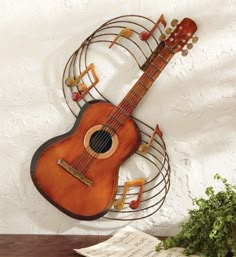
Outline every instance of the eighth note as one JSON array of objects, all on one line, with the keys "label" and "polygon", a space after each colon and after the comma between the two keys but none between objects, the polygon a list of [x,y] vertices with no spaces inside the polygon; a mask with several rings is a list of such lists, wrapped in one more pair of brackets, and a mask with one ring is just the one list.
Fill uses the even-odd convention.
[{"label": "eighth note", "polygon": [[113,46],[120,36],[122,36],[126,38],[132,37],[131,36],[133,32],[130,28],[125,28],[121,30],[119,34],[115,37],[109,46],[110,49],[112,46]]},{"label": "eighth note", "polygon": [[140,187],[137,200],[134,200],[130,202],[129,207],[132,209],[136,209],[138,208],[141,201],[141,198],[143,190],[143,186],[145,182],[145,179],[143,178],[139,178],[141,179],[137,179],[125,182],[124,185],[124,190],[122,196],[122,198],[118,200],[114,201],[114,208],[118,210],[122,210],[124,206],[125,201],[127,192],[130,186],[131,187],[140,186]]},{"label": "eighth note", "polygon": [[155,130],[154,128],[154,130],[150,140],[148,144],[145,143],[140,145],[138,149],[139,152],[143,154],[147,153],[150,148],[156,134],[160,137],[162,137],[163,134],[158,125],[157,123]]},{"label": "eighth note", "polygon": [[148,32],[149,31],[144,31],[140,32],[139,36],[142,41],[144,41],[148,40],[151,35],[152,35],[154,31],[161,22],[163,26],[166,27],[166,23],[167,24],[164,18],[163,13],[154,25],[152,29]]}]

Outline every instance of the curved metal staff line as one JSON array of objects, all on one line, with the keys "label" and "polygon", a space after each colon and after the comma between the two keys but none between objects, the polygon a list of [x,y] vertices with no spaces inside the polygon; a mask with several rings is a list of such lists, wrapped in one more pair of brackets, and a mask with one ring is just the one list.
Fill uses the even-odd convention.
[{"label": "curved metal staff line", "polygon": [[[147,28],[137,23],[128,21],[122,21],[110,22],[123,17],[129,17],[129,15],[125,15],[116,18],[104,23],[100,27],[84,40],[84,42],[82,43],[80,48],[75,52],[77,52],[76,56],[73,61],[73,66],[75,69],[75,65],[74,64],[78,55],[78,52],[81,50],[79,65],[79,69],[81,74],[81,59],[84,47],[87,46],[86,48],[85,55],[85,63],[86,63],[85,67],[87,67],[87,62],[86,58],[89,45],[91,42],[91,40],[99,36],[103,36],[104,35],[99,35],[94,37],[95,34],[103,30],[107,29],[107,27],[105,26],[112,24],[122,22],[132,23],[133,24],[141,27],[147,31],[149,31]],[[140,68],[141,66],[137,60],[134,54],[127,48],[120,44],[116,44],[123,47],[132,55],[139,67]],[[147,18],[139,15],[131,15],[131,17],[141,17],[155,24],[154,22]],[[137,44],[137,43],[132,40],[131,40],[139,49],[147,60],[147,57],[142,50]],[[99,94],[101,96],[106,100],[109,102],[104,96],[100,94],[100,92],[95,88]],[[90,92],[88,92],[91,98],[94,99],[95,99]],[[149,43],[146,41],[145,41],[149,47],[149,49],[151,49]],[[155,37],[153,36],[157,44],[158,46],[158,43]],[[90,75],[88,74],[90,81],[92,81]],[[85,98],[83,99],[86,103],[87,102]],[[76,118],[76,115],[73,111],[73,113]],[[78,103],[77,103],[79,106],[81,108],[80,104]],[[134,31],[134,32],[138,34],[138,32]],[[160,32],[162,31],[158,28]],[[92,42],[95,43],[96,41]],[[78,86],[77,89],[78,91]]]},{"label": "curved metal staff line", "polygon": [[[94,38],[106,35],[113,35],[117,36],[117,34],[103,34],[95,36],[94,35],[99,32],[108,28],[107,25],[108,23],[109,25],[111,24],[123,22],[128,23],[135,24],[133,25],[139,26],[146,30],[146,31],[150,32],[147,28],[137,23],[129,21],[122,21],[110,22],[108,21],[100,26],[95,32],[91,34],[88,46],[86,52],[87,52],[89,45],[91,42],[91,38],[94,39]],[[134,40],[128,39],[131,41],[136,45],[145,57],[147,61],[147,57],[142,50]],[[145,42],[148,46],[152,54],[153,50],[151,49],[149,44],[146,40]],[[154,35],[152,35],[155,40],[157,44],[157,46],[159,45],[157,40]],[[124,28],[126,27],[118,26],[114,26],[109,28],[119,27]],[[133,30],[136,34],[140,34],[137,31]],[[137,61],[139,68],[141,67],[139,63]],[[130,50],[126,49],[127,50],[130,52]],[[89,74],[88,75],[91,81]],[[158,28],[160,31],[160,32],[162,31]],[[127,39],[129,38],[123,37]],[[134,56],[134,55],[132,56],[136,59]],[[86,56],[85,59],[86,61]],[[87,65],[86,66],[87,68]]]},{"label": "curved metal staff line", "polygon": [[[118,23],[123,23],[121,22],[125,23],[128,23],[137,25],[137,23],[132,22],[128,21],[124,21],[120,22],[117,21],[117,22],[108,23],[110,24],[108,25]],[[154,35],[152,33],[151,35],[156,43],[158,45],[159,45],[158,42],[158,41]],[[142,27],[145,31],[150,32],[150,30],[149,30],[145,27],[141,25],[138,26]],[[144,40],[143,42],[145,42]]]},{"label": "curved metal staff line", "polygon": [[[146,157],[143,157],[146,159],[156,167],[159,171],[153,178],[145,183],[144,186],[151,183],[156,180],[159,176],[161,172],[162,169],[161,169],[151,160]],[[165,180],[163,176],[163,179],[158,183],[152,187],[148,189],[143,191],[143,193],[149,192],[150,191],[154,189],[161,184]],[[128,193],[125,195],[129,196],[134,195],[138,195],[137,191],[136,193]],[[163,164],[163,166],[164,170],[165,168],[166,174],[170,174],[167,171],[167,170],[164,166]],[[123,193],[118,193],[115,195],[123,195]],[[125,186],[118,186],[118,188],[122,188]],[[136,152],[135,154],[137,154]],[[155,156],[154,158],[156,158]]]},{"label": "curved metal staff line", "polygon": [[[149,21],[154,25],[155,25],[155,22],[148,18],[143,16],[137,16],[133,15],[135,16],[129,15],[132,17],[136,17],[143,18]],[[120,21],[113,21],[116,19],[114,19],[109,21],[108,20],[108,24],[112,24],[120,22]],[[149,30],[145,27],[142,25],[134,23],[134,24],[138,25],[144,29],[148,32],[150,32],[150,30]],[[154,35],[152,33],[151,37],[152,35],[154,39],[157,43],[157,41]],[[161,34],[162,32],[158,26],[157,25],[157,29],[158,29]],[[121,21],[122,22],[132,23],[133,22],[127,21]],[[121,16],[117,18],[123,17],[121,18],[128,17],[126,16]]]},{"label": "curved metal staff line", "polygon": [[[100,32],[107,29],[118,28],[127,28],[124,26],[120,26],[116,25],[116,26],[107,27],[103,28],[98,32]],[[148,41],[142,41],[146,43],[151,53],[153,52],[153,51]],[[132,29],[132,30],[134,33],[139,35],[140,34],[136,31]],[[121,35],[121,37],[125,37],[123,36]],[[118,35],[117,33],[116,35]]]},{"label": "curved metal staff line", "polygon": [[[149,189],[142,192],[142,194],[143,194],[147,193],[151,191],[157,187],[161,184],[162,184],[163,181],[165,181],[165,185],[170,183],[170,180],[168,179],[167,181],[166,178],[167,177],[169,178],[169,174],[167,173],[166,173],[161,181],[158,183],[153,187]],[[150,200],[161,194],[161,193],[164,189],[166,187],[161,188],[156,194],[155,194],[148,198],[146,198],[140,201],[140,203]],[[126,194],[126,196],[136,196],[140,193],[133,193],[135,194],[130,195],[132,194]],[[125,204],[130,204],[126,202],[125,202]],[[122,195],[121,193],[120,195]],[[118,200],[117,198],[116,200]]]},{"label": "curved metal staff line", "polygon": [[[91,37],[93,40],[95,34],[107,28],[106,26],[111,24],[123,22],[128,23],[134,24],[135,25],[141,27],[147,31],[150,32],[147,28],[142,25],[139,24],[134,22],[128,21],[121,21],[111,22],[113,20],[108,21],[103,24],[84,41],[89,40],[89,44],[91,41]],[[155,24],[154,22],[147,18],[142,16],[131,15],[131,17],[141,17],[152,22],[154,24]],[[146,40],[145,42],[149,47],[150,51],[153,52],[150,47],[149,43]],[[152,35],[157,44],[157,46],[159,45],[157,40],[154,35]],[[143,54],[144,54],[141,48],[135,43],[139,48],[140,52],[141,50]],[[160,32],[161,33],[162,33],[158,26],[157,28]],[[139,33],[133,30],[135,33],[139,34]],[[88,74],[90,81],[91,81],[89,74]],[[120,16],[123,17],[129,17],[127,16]],[[85,58],[85,63],[86,61],[86,56]],[[88,48],[87,46],[86,53]],[[141,66],[138,63],[139,67]],[[119,18],[120,17],[116,18],[119,19]],[[112,26],[115,27],[117,26]],[[87,64],[86,67],[87,69]],[[112,19],[114,20],[116,19]],[[116,33],[115,35],[117,35]],[[134,41],[133,42],[134,44]]]},{"label": "curved metal staff line", "polygon": [[[138,152],[136,152],[134,153],[144,158],[153,164],[159,171],[163,169],[165,169],[166,173],[169,169],[169,159],[168,155],[165,150],[165,155],[163,155],[163,154],[159,152],[159,150],[152,146],[155,150],[161,154],[164,160],[161,162],[156,156],[149,152],[145,153],[150,155],[159,162],[160,165],[161,163],[161,168],[157,166],[157,164],[150,159],[146,156],[145,156],[142,154]],[[152,182],[159,176],[159,173],[157,174],[151,179],[147,181],[144,185],[146,185]],[[122,185],[123,186],[118,185],[119,188],[125,187]],[[167,162],[168,166],[166,169],[165,165]]]},{"label": "curved metal staff line", "polygon": [[[79,67],[80,73],[82,72],[81,69],[81,61],[84,47],[85,49],[85,68],[87,68],[86,58],[87,52],[87,50],[92,38],[93,38],[92,34],[91,36],[87,38],[88,43],[84,44],[82,48],[81,49],[81,53],[79,59]],[[88,93],[90,97],[94,100],[95,99],[92,95],[90,91]],[[87,74],[89,78],[90,82],[92,82],[91,78],[88,72]],[[82,79],[83,83],[84,83],[83,77]],[[83,99],[85,99],[86,100],[85,96]],[[89,101],[86,101],[86,102],[87,103]],[[94,32],[93,35],[95,34]]]},{"label": "curved metal staff line", "polygon": [[[80,48],[77,49],[71,56],[68,61],[64,70],[62,80],[62,84],[64,85],[65,77],[65,73],[67,68],[69,73],[70,75],[72,70],[73,77],[75,77],[75,65],[76,59],[78,55],[78,54],[84,46],[86,42],[86,39],[82,44]],[[63,93],[66,100],[66,102],[70,110],[75,117],[77,117],[77,115],[72,108],[71,108],[66,96],[65,97],[65,93],[64,86],[63,87]],[[82,108],[82,107],[78,101],[77,104],[80,109]],[[89,91],[89,93],[91,98],[94,99],[95,99],[92,94],[91,95]],[[87,102],[88,101],[84,98],[83,97],[83,101]],[[81,69],[79,64],[79,69],[81,74]],[[68,67],[69,61],[70,63],[69,68],[66,67]],[[77,90],[79,91],[78,87],[77,85]],[[72,89],[69,90],[72,92]],[[81,57],[81,54],[80,55]]]},{"label": "curved metal staff line", "polygon": [[[160,150],[155,147],[156,146],[151,145],[150,148],[151,148],[158,152],[162,157],[165,161],[168,159],[166,152],[165,151],[165,155],[164,155],[159,151]],[[149,152],[148,152],[144,154],[149,154],[150,155],[154,158],[157,158],[159,163],[162,164],[164,163],[160,161],[159,158],[158,158],[151,153]],[[147,144],[149,142],[143,141],[141,141]],[[143,157],[145,156],[143,154],[139,154]],[[167,156],[167,159],[166,158]]]},{"label": "curved metal staff line", "polygon": [[[136,57],[135,57],[133,53],[126,48],[126,47],[119,43],[116,43],[116,45],[121,47],[128,51],[132,56],[135,60],[139,67],[140,67]],[[102,43],[113,42],[109,40],[96,40],[98,41],[91,42],[91,44],[96,43],[100,43],[98,42]]]},{"label": "curved metal staff line", "polygon": [[[107,217],[103,217],[104,219],[115,220],[129,221],[138,220],[149,217],[156,213],[162,206],[166,197],[167,192],[168,193],[170,186],[170,184],[168,184],[167,187],[165,185],[166,192],[164,196],[157,202],[156,202],[151,206],[147,208],[149,209],[155,206],[160,203],[161,203],[156,210],[155,210],[149,214],[148,215],[137,218],[138,217],[134,218],[119,218]],[[109,212],[116,213],[124,213],[121,211],[117,211],[109,210]],[[139,210],[135,211],[126,211],[126,213],[135,213],[139,211]]]},{"label": "curved metal staff line", "polygon": [[[165,151],[166,149],[164,146],[164,144],[161,144],[159,141],[154,138],[153,141],[156,143]],[[148,137],[150,138],[150,135],[145,132],[144,130],[142,133],[143,134]],[[164,143],[164,142],[162,138],[162,136],[161,138],[158,134],[158,137],[161,141],[163,143]],[[152,131],[155,129],[151,128]]]},{"label": "curved metal staff line", "polygon": [[[137,212],[141,211],[146,210],[155,206],[155,203],[154,205],[148,206],[142,209],[135,210],[131,211],[122,211],[112,210],[112,209],[109,211],[113,212],[118,213],[116,212],[123,213]],[[166,185],[170,184],[169,178],[168,180],[165,184],[165,186],[163,186],[162,190],[161,188],[159,195],[165,188],[166,190]],[[166,179],[164,178],[168,175],[164,175],[162,174],[164,173],[160,172],[163,178],[164,181]],[[150,198],[152,199],[155,197]],[[168,189],[169,191],[169,188]]]},{"label": "curved metal staff line", "polygon": [[[76,50],[69,58],[66,64],[63,72],[62,81],[62,89],[64,97],[64,98],[69,109],[76,119],[76,117],[77,117],[69,103],[65,93],[65,75],[67,68],[67,67],[69,63],[73,57],[77,50]],[[78,104],[80,109],[81,109],[81,107],[79,103],[76,104]]]}]

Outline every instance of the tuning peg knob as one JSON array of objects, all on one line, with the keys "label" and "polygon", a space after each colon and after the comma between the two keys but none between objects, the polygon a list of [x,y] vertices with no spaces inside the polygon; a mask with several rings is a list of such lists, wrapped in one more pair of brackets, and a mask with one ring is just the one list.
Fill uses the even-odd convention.
[{"label": "tuning peg knob", "polygon": [[188,43],[187,45],[187,49],[189,49],[189,50],[193,48],[193,44],[192,43]]},{"label": "tuning peg knob", "polygon": [[171,26],[174,27],[176,27],[178,24],[178,20],[177,19],[173,19],[171,22]]},{"label": "tuning peg knob", "polygon": [[171,34],[172,30],[172,28],[168,28],[167,27],[166,32],[167,35]]},{"label": "tuning peg knob", "polygon": [[166,39],[166,35],[165,34],[161,34],[159,38],[160,41],[164,41]]},{"label": "tuning peg knob", "polygon": [[182,49],[182,56],[187,56],[188,54],[188,50],[186,49]]},{"label": "tuning peg knob", "polygon": [[198,42],[199,38],[196,36],[195,35],[192,39],[192,43],[194,43],[194,44]]}]

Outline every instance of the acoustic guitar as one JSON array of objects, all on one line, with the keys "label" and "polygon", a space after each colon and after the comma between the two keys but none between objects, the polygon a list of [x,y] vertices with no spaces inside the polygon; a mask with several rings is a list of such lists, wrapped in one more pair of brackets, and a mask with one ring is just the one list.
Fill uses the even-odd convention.
[{"label": "acoustic guitar", "polygon": [[115,198],[118,182],[119,168],[123,162],[133,154],[138,148],[140,144],[140,135],[139,130],[135,123],[130,116],[134,110],[173,56],[179,51],[183,51],[183,47],[188,43],[197,29],[195,22],[189,18],[185,18],[176,27],[166,40],[162,41],[162,47],[150,62],[142,75],[123,99],[118,106],[99,100],[95,100],[85,104],[80,112],[72,129],[67,133],[53,138],[41,145],[32,158],[31,167],[31,177],[36,187],[43,196],[56,207],[66,214],[74,218],[84,220],[94,220],[106,214],[112,206]]}]

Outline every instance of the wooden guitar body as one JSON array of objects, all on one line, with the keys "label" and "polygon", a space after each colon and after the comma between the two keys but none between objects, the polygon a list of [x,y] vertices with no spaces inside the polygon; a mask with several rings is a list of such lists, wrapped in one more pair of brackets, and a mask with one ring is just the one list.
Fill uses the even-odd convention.
[{"label": "wooden guitar body", "polygon": [[[34,154],[31,164],[31,176],[34,183],[40,193],[56,207],[71,217],[84,220],[91,220],[99,218],[109,211],[113,203],[116,192],[118,180],[118,173],[120,165],[137,150],[140,143],[140,136],[138,128],[132,119],[128,117],[120,128],[113,134],[108,130],[104,129],[101,133],[103,123],[116,107],[110,103],[99,101],[93,101],[86,104],[82,109],[73,127],[68,133],[51,139],[42,145]],[[103,150],[93,147],[94,141],[101,145],[107,137],[108,144]],[[99,139],[100,134],[101,140]]]}]

